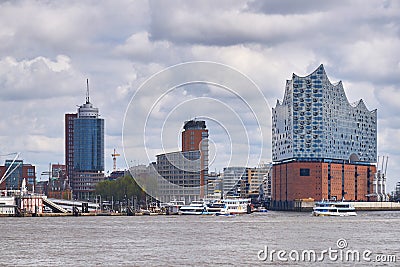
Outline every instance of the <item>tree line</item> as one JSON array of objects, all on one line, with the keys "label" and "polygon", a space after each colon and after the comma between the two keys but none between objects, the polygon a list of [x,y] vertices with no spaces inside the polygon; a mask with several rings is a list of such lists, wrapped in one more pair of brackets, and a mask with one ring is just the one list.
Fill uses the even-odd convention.
[{"label": "tree line", "polygon": [[106,180],[99,182],[96,186],[96,194],[101,196],[103,201],[118,201],[122,202],[127,201],[134,198],[140,201],[146,198],[146,194],[131,175],[126,175],[121,177],[120,177],[115,180]]}]

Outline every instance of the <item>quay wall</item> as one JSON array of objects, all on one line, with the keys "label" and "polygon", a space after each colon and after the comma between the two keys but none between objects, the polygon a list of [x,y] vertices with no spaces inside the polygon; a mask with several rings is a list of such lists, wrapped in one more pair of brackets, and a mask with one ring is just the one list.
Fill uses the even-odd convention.
[{"label": "quay wall", "polygon": [[400,203],[398,202],[354,202],[353,204],[356,210],[365,211],[386,211],[395,210],[400,211]]}]

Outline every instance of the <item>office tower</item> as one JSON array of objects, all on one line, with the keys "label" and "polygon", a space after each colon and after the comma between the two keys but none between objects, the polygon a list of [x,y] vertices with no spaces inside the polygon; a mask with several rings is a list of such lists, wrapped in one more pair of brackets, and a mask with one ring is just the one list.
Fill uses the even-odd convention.
[{"label": "office tower", "polygon": [[67,179],[73,178],[72,177],[74,163],[73,165],[74,153],[74,141],[73,137],[74,129],[74,119],[77,118],[77,113],[72,113],[74,114],[65,114],[65,157],[66,173]]},{"label": "office tower", "polygon": [[206,127],[205,121],[191,120],[185,122],[184,126],[184,130],[182,133],[182,152],[200,150],[200,163],[201,161],[200,170],[200,197],[204,199],[204,192],[205,194],[204,188],[208,173],[208,152],[209,154],[208,147],[208,130]]},{"label": "office tower", "polygon": [[182,135],[182,151],[171,152],[157,155],[157,162],[155,166],[157,172],[163,179],[159,180],[159,194],[158,198],[165,203],[172,200],[184,200],[187,202],[204,198],[205,182],[207,180],[208,168],[208,131],[206,127],[205,121],[191,120],[184,123]]},{"label": "office tower", "polygon": [[[83,105],[79,106],[77,114],[66,114],[66,126],[70,127],[66,131],[66,166],[70,181],[73,192],[75,198],[88,200],[92,199],[96,184],[104,179],[104,119],[99,118],[99,110],[90,103],[89,94],[89,87],[87,84],[87,92],[86,101]],[[73,166],[72,175],[70,167]]]},{"label": "office tower", "polygon": [[287,208],[296,199],[312,197],[317,200],[331,198],[354,200],[368,200],[371,193],[373,176],[376,171],[377,145],[377,114],[376,110],[369,111],[362,100],[350,104],[345,94],[342,82],[333,84],[329,81],[322,64],[314,72],[304,78],[293,74],[292,79],[286,82],[285,94],[282,102],[278,101],[272,112],[272,155],[274,163],[273,170],[273,200],[275,205],[281,208]]}]

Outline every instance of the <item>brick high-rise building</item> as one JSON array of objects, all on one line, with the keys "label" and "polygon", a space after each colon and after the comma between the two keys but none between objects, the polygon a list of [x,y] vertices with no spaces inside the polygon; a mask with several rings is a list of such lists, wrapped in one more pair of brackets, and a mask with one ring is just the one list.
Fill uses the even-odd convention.
[{"label": "brick high-rise building", "polygon": [[187,202],[204,198],[205,194],[205,184],[208,174],[208,131],[206,127],[205,121],[191,120],[184,123],[184,130],[182,133],[182,151],[171,152],[157,155],[157,162],[155,166],[158,173],[163,179],[159,180],[159,200],[166,202],[176,199],[180,200],[183,199]]},{"label": "brick high-rise building", "polygon": [[200,152],[200,163],[201,161],[200,168],[201,168],[200,173],[200,197],[204,198],[205,193],[204,188],[208,173],[208,152],[209,154],[208,147],[208,130],[206,127],[205,121],[191,120],[185,122],[184,126],[184,130],[182,133],[182,152],[192,151],[199,150]]},{"label": "brick high-rise building", "polygon": [[294,74],[291,80],[287,80],[284,98],[282,102],[278,101],[273,111],[272,118],[273,124],[272,128],[273,172],[273,205],[277,208],[285,209],[291,206],[295,199],[308,198],[313,198],[317,200],[334,198],[352,200],[368,200],[372,190],[372,182],[376,171],[377,147],[377,110],[368,110],[362,99],[353,104],[348,102],[342,83],[333,84],[329,81],[322,64],[314,72],[307,76],[301,77]]}]

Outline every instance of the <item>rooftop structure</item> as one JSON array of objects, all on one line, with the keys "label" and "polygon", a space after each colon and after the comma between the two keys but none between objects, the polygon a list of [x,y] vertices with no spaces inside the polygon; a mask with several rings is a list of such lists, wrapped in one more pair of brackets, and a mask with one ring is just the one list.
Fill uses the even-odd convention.
[{"label": "rooftop structure", "polygon": [[278,101],[273,111],[273,145],[273,161],[278,162],[293,159],[313,160],[317,159],[340,160],[355,162],[375,163],[377,159],[377,110],[369,111],[362,100],[351,104],[347,98],[341,81],[335,84],[331,83],[326,75],[324,67],[320,65],[315,71],[303,78],[293,73],[292,80],[287,80],[283,102]]}]

